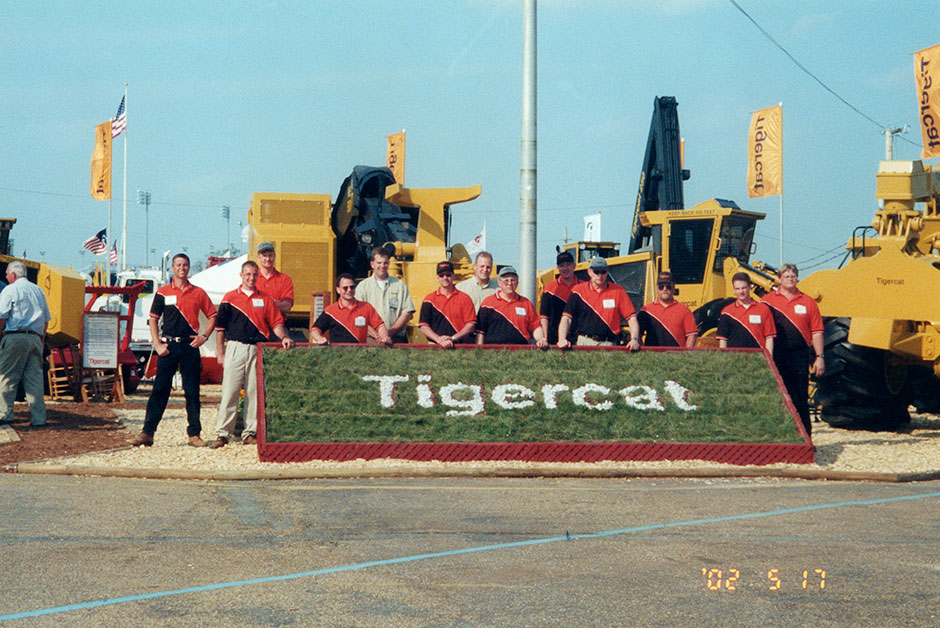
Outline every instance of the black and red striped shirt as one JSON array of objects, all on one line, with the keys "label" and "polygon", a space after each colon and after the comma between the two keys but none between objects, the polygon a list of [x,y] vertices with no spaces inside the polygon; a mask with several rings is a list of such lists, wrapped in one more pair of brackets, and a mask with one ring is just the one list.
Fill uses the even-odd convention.
[{"label": "black and red striped shirt", "polygon": [[283,317],[271,297],[256,290],[252,294],[248,294],[240,287],[225,294],[219,307],[216,323],[216,330],[224,334],[225,339],[250,344],[267,341],[274,328],[284,324]]},{"label": "black and red striped shirt", "polygon": [[[439,335],[452,336],[460,331],[470,322],[477,322],[476,311],[470,296],[455,288],[448,296],[439,288],[426,296],[421,307],[419,319],[419,327],[426,326]],[[473,342],[473,333],[462,339],[461,342]]]},{"label": "black and red striped shirt", "polygon": [[[539,309],[540,319],[548,321],[548,343],[554,345],[558,340],[558,326],[573,288],[583,282],[575,277],[572,284],[567,284],[559,277],[545,286],[541,296]],[[576,338],[574,331],[569,330],[569,340],[574,342]]]},{"label": "black and red striped shirt", "polygon": [[515,294],[513,299],[506,299],[500,291],[485,298],[481,304],[478,316],[477,329],[484,337],[484,344],[528,344],[533,332],[540,327],[540,320],[531,301],[521,295]]},{"label": "black and red striped shirt", "polygon": [[643,344],[648,346],[667,347],[685,346],[688,336],[697,333],[697,327],[692,312],[685,304],[674,300],[666,305],[658,300],[644,306],[638,314],[641,333],[641,337],[645,336]]},{"label": "black and red striped shirt", "polygon": [[746,306],[736,300],[724,308],[721,313],[718,324],[716,337],[720,340],[725,339],[728,347],[741,348],[765,348],[766,339],[776,335],[776,329],[773,319],[773,315],[769,307],[761,302],[752,301]]},{"label": "black and red striped shirt", "polygon": [[583,335],[602,340],[615,340],[621,330],[621,320],[628,320],[636,315],[635,310],[625,290],[618,284],[609,281],[599,290],[593,289],[590,282],[583,282],[572,288],[563,316],[571,317],[571,329],[578,335]]},{"label": "black and red striped shirt", "polygon": [[207,319],[212,319],[217,313],[206,292],[201,288],[192,284],[187,281],[182,289],[176,287],[172,282],[159,288],[154,296],[150,312],[150,317],[159,319],[162,315],[162,332],[165,336],[176,337],[190,337],[195,336],[200,328],[199,321],[199,312],[203,313]]},{"label": "black and red striped shirt", "polygon": [[368,327],[378,330],[379,326],[384,326],[384,321],[372,305],[364,301],[355,300],[351,306],[344,306],[344,300],[340,300],[326,307],[319,317],[315,321],[314,326],[322,334],[329,333],[329,342],[334,343],[365,343],[368,335]]},{"label": "black and red striped shirt", "polygon": [[812,334],[824,332],[823,321],[816,303],[811,297],[799,291],[792,298],[787,298],[776,289],[762,298],[762,302],[768,305],[772,309],[777,333],[775,341],[775,350],[793,350],[806,349],[812,346]]}]

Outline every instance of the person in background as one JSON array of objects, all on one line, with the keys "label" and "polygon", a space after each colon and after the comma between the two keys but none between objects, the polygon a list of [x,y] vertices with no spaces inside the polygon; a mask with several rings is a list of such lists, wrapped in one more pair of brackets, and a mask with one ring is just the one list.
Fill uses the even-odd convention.
[{"label": "person in background", "polygon": [[0,331],[3,335],[0,339],[0,424],[11,424],[14,419],[14,404],[18,386],[22,380],[28,406],[30,410],[30,423],[32,428],[41,428],[47,425],[46,409],[44,399],[43,353],[47,328],[51,318],[46,298],[41,288],[26,278],[26,268],[24,263],[16,259],[7,265],[5,276],[8,283],[0,294]]},{"label": "person in background", "polygon": [[499,291],[483,300],[479,310],[477,327],[478,331],[477,344],[505,344],[528,345],[533,338],[538,348],[546,348],[548,344],[543,333],[539,318],[531,301],[517,293],[518,281],[518,273],[512,266],[506,266],[499,270]]},{"label": "person in background", "polygon": [[419,319],[419,330],[432,342],[444,348],[451,348],[456,344],[470,342],[476,326],[476,312],[471,299],[467,294],[456,289],[454,282],[454,268],[452,262],[444,261],[437,264],[436,271],[439,288],[426,296],[421,307]]},{"label": "person in background", "polygon": [[457,289],[469,295],[473,301],[474,307],[478,311],[484,299],[489,296],[496,294],[499,288],[497,281],[491,278],[493,267],[493,258],[490,252],[482,251],[475,256],[474,266],[474,275],[470,278],[456,284]]},{"label": "person in background", "polygon": [[[573,255],[567,251],[561,251],[556,258],[556,266],[558,277],[546,285],[541,295],[539,311],[542,329],[550,346],[558,343],[558,327],[572,288],[582,282],[574,275],[575,265]],[[576,336],[569,331],[569,341],[576,342]]]},{"label": "person in background", "polygon": [[356,287],[355,298],[368,303],[374,307],[384,321],[389,335],[395,343],[408,343],[405,328],[415,310],[408,287],[401,279],[388,275],[390,255],[384,247],[376,247],[372,250],[370,264],[373,271],[371,276],[360,282]]},{"label": "person in background", "polygon": [[392,346],[392,340],[389,336],[384,322],[373,306],[366,302],[357,300],[355,296],[356,281],[350,273],[344,273],[338,276],[336,290],[339,296],[339,300],[325,308],[310,330],[310,343],[317,345],[323,345],[328,343],[366,343],[369,325],[375,330],[378,342],[387,346]]}]

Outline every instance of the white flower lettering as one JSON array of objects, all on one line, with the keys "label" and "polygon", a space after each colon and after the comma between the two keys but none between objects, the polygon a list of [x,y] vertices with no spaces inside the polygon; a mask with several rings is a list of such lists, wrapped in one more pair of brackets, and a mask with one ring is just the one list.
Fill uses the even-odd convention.
[{"label": "white flower lettering", "polygon": [[610,389],[593,383],[589,383],[572,390],[573,402],[577,405],[594,410],[605,411],[613,408],[613,403],[609,400],[598,402],[594,402],[588,397],[589,393],[598,393],[605,396],[611,393]]},{"label": "white flower lettering", "polygon": [[491,396],[493,401],[499,406],[505,409],[519,409],[532,406],[536,403],[532,399],[535,395],[534,391],[524,386],[517,384],[503,384],[495,387],[492,392]]}]

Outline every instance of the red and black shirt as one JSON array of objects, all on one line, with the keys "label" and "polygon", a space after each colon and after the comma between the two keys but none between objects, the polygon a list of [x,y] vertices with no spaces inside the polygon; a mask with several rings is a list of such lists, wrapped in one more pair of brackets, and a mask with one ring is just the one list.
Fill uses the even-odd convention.
[{"label": "red and black shirt", "polygon": [[812,346],[812,334],[824,332],[823,321],[816,303],[811,297],[799,291],[793,297],[788,298],[776,289],[762,298],[762,302],[768,305],[772,310],[777,331],[777,336],[775,340],[775,350],[797,350],[806,349]]},{"label": "red and black shirt", "polygon": [[666,305],[658,300],[644,306],[638,314],[642,338],[645,334],[644,344],[648,346],[665,347],[685,347],[687,337],[697,333],[697,326],[692,312],[685,304],[674,300]]},{"label": "red and black shirt", "polygon": [[600,290],[593,289],[590,282],[579,283],[572,289],[563,314],[571,319],[571,329],[577,335],[584,335],[600,341],[614,341],[620,332],[621,320],[628,320],[636,315],[635,310],[626,292],[620,285],[608,281]]},{"label": "red and black shirt", "polygon": [[484,335],[484,343],[489,344],[528,344],[533,332],[540,327],[540,320],[531,301],[517,294],[511,299],[506,299],[500,291],[485,298],[481,304],[478,317],[477,331]]},{"label": "red and black shirt", "polygon": [[776,335],[776,328],[774,324],[773,315],[769,307],[761,302],[752,301],[746,306],[736,300],[723,309],[719,319],[716,336],[719,340],[723,339],[727,341],[727,346],[735,348],[764,348],[766,339]]},{"label": "red and black shirt", "polygon": [[155,294],[151,306],[150,317],[159,319],[162,315],[162,334],[171,337],[193,337],[197,335],[200,327],[199,322],[199,312],[203,313],[207,319],[212,319],[217,313],[207,294],[203,289],[193,285],[187,281],[182,289],[178,288],[172,283],[160,287]]},{"label": "red and black shirt", "polygon": [[256,290],[249,296],[240,287],[225,294],[219,307],[216,323],[216,330],[224,334],[225,339],[250,344],[267,341],[274,328],[284,324],[283,318],[272,298]]},{"label": "red and black shirt", "polygon": [[345,306],[342,299],[335,303],[328,305],[314,323],[314,327],[323,334],[329,333],[329,339],[331,343],[365,343],[368,335],[368,326],[376,330],[381,326],[384,326],[384,321],[372,305],[364,301],[355,300],[351,306]]},{"label": "red and black shirt", "polygon": [[266,294],[276,301],[288,299],[294,302],[294,288],[292,280],[287,274],[275,270],[270,278],[265,278],[263,274],[259,271],[255,286],[257,290]]},{"label": "red and black shirt", "polygon": [[[548,344],[556,344],[558,340],[558,326],[573,287],[583,282],[575,277],[572,284],[568,284],[562,281],[560,276],[545,286],[541,296],[539,309],[540,319],[548,321]],[[569,341],[574,342],[577,335],[569,329]]]},{"label": "red and black shirt", "polygon": [[[428,326],[437,335],[452,336],[460,331],[470,322],[476,322],[477,318],[472,299],[465,293],[455,288],[450,295],[444,294],[442,290],[439,288],[426,296],[420,309],[419,326]],[[473,334],[471,333],[459,342],[473,342]]]}]

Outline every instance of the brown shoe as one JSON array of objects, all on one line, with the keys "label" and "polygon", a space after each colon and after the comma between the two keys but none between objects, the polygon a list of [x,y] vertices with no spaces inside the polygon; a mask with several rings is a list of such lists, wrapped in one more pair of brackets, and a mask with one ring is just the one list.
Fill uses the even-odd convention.
[{"label": "brown shoe", "polygon": [[253,435],[246,435],[242,440],[242,444],[247,445],[252,445],[257,443],[257,438]]},{"label": "brown shoe", "polygon": [[216,449],[224,447],[228,443],[228,439],[223,437],[219,437],[209,445],[209,448]]},{"label": "brown shoe", "polygon": [[206,443],[198,436],[192,436],[188,438],[188,445],[195,447],[206,447]]},{"label": "brown shoe", "polygon": [[142,432],[131,442],[131,446],[152,446],[154,442],[152,435]]}]

